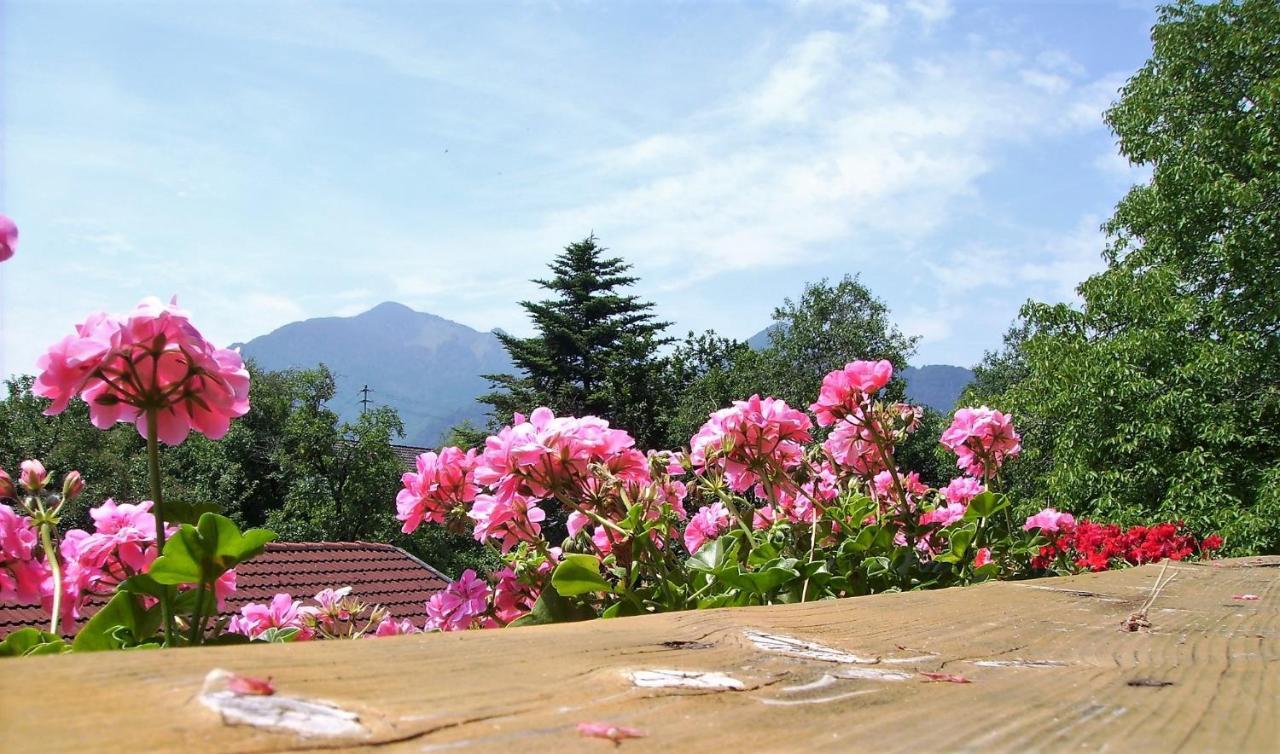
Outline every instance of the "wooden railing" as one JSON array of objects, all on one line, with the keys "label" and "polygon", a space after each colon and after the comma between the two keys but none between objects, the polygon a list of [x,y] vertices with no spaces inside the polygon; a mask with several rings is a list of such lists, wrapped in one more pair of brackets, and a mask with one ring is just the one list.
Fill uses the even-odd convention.
[{"label": "wooden railing", "polygon": [[[1280,751],[1280,557],[1169,565],[1171,580],[1140,617],[1162,570],[1158,565],[1091,575],[783,606],[689,612],[565,625],[341,642],[36,657],[1,661],[0,752],[270,752],[315,749],[425,751],[609,751],[615,744],[578,734],[578,722],[601,721],[645,733],[618,746],[639,752],[966,751]],[[274,696],[243,696],[225,690],[216,669],[274,679]]]}]

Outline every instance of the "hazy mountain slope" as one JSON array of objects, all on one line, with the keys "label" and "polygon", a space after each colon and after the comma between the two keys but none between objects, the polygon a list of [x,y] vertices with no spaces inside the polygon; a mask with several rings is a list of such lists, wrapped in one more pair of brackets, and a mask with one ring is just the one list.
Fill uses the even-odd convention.
[{"label": "hazy mountain slope", "polygon": [[242,345],[242,353],[268,370],[313,366],[323,362],[332,369],[337,380],[337,394],[331,406],[345,418],[355,418],[360,412],[360,387],[369,385],[371,402],[396,408],[406,425],[406,443],[433,447],[449,427],[466,418],[483,424],[485,408],[474,399],[489,388],[481,374],[510,371],[511,365],[498,339],[490,332],[481,332],[432,314],[417,312],[400,304],[388,302],[353,317],[326,317],[291,323]]}]

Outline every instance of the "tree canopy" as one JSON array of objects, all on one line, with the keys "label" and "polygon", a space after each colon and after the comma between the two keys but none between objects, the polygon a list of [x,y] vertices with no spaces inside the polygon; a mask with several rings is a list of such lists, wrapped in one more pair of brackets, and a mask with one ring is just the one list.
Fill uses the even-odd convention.
[{"label": "tree canopy", "polygon": [[661,365],[657,350],[670,341],[660,336],[668,323],[655,320],[652,303],[622,292],[638,280],[627,272],[632,268],[620,258],[607,256],[593,235],[569,245],[550,263],[551,277],[533,281],[553,295],[550,299],[520,302],[538,333],[527,338],[498,334],[519,373],[487,375],[496,389],[479,400],[492,406],[496,424],[507,423],[515,412],[527,414],[538,406],[546,406],[563,415],[595,415],[627,428],[642,442],[654,441],[658,428],[653,417],[661,414],[656,379]]},{"label": "tree canopy", "polygon": [[976,390],[1036,428],[1026,445],[1043,474],[1024,480],[1039,500],[1084,513],[1119,519],[1179,518],[1200,531],[1219,530],[1235,552],[1280,550],[1280,296],[1280,6],[1270,0],[1204,4],[1181,2],[1161,7],[1150,60],[1129,80],[1106,117],[1127,159],[1152,167],[1151,182],[1130,189],[1107,224],[1106,269],[1079,286],[1084,306],[1029,304],[1009,349],[987,357]]}]

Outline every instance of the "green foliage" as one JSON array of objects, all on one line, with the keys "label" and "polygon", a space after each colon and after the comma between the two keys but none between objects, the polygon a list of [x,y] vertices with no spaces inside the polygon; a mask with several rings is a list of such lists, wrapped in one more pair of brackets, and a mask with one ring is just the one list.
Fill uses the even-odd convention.
[{"label": "green foliage", "polygon": [[1013,413],[1023,432],[1026,459],[1010,487],[1020,494],[1083,514],[1129,522],[1159,518],[1182,519],[1197,532],[1220,531],[1232,553],[1280,550],[1280,504],[1274,488],[1280,471],[1280,191],[1280,57],[1277,53],[1280,6],[1268,0],[1206,4],[1180,2],[1161,8],[1151,59],[1126,85],[1107,118],[1129,160],[1152,167],[1151,183],[1133,187],[1108,223],[1107,269],[1080,285],[1084,308],[1029,304],[1004,353],[988,354],[972,392]]},{"label": "green foliage", "polygon": [[137,647],[149,642],[156,643],[156,635],[161,626],[161,617],[159,605],[147,608],[143,605],[141,597],[128,591],[117,591],[110,601],[93,616],[78,632],[72,644],[73,651],[79,652],[113,650]]},{"label": "green foliage", "polygon": [[660,427],[654,420],[661,413],[654,410],[665,399],[655,381],[662,368],[655,352],[668,341],[659,336],[668,323],[656,321],[651,313],[654,304],[618,292],[637,281],[625,273],[631,268],[620,258],[607,258],[593,235],[570,245],[550,263],[552,278],[534,281],[555,297],[537,302],[521,302],[538,332],[530,339],[498,334],[519,374],[486,375],[497,389],[479,399],[493,407],[494,422],[504,424],[517,412],[527,414],[538,406],[549,406],[559,415],[596,415],[629,430],[641,445],[651,446],[660,440]]},{"label": "green foliage", "polygon": [[184,524],[166,543],[162,554],[152,563],[148,575],[158,583],[165,585],[192,584],[210,585],[236,564],[262,553],[267,543],[275,539],[275,533],[264,529],[254,529],[241,533],[230,519],[213,513],[206,513],[201,516],[197,525]]},{"label": "green foliage", "polygon": [[70,651],[70,647],[61,637],[46,631],[28,627],[17,630],[7,635],[0,643],[0,657],[13,657],[30,656],[46,654],[58,654]]},{"label": "green foliage", "polygon": [[[856,359],[889,360],[900,370],[914,353],[917,338],[903,335],[891,321],[886,305],[855,277],[846,276],[833,285],[826,280],[808,284],[798,300],[786,299],[774,312],[775,325],[769,329],[770,346],[757,352],[745,343],[720,337],[711,331],[698,336],[692,333],[668,356],[665,382],[675,394],[662,447],[683,447],[713,411],[754,394],[769,395],[785,400],[791,406],[805,410],[819,391],[824,375]],[[895,380],[886,394],[898,400],[905,394],[902,380]]]},{"label": "green foliage", "polygon": [[600,560],[594,556],[587,554],[566,554],[552,573],[551,584],[560,595],[569,597],[596,592],[611,592],[611,587],[600,574]]}]

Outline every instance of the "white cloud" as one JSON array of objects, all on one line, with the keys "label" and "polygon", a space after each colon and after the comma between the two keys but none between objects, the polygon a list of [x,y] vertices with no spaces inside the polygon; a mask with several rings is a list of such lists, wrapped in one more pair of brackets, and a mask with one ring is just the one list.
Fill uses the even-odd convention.
[{"label": "white cloud", "polygon": [[[609,152],[595,163],[600,179],[612,188],[589,202],[551,213],[540,235],[566,238],[592,227],[652,271],[663,290],[679,289],[733,270],[787,267],[820,259],[833,243],[858,254],[887,243],[906,249],[952,221],[960,209],[980,199],[979,181],[999,162],[1002,148],[1097,126],[1097,99],[1111,83],[1074,83],[1064,75],[1020,68],[1017,55],[991,56],[986,48],[920,54],[912,48],[913,32],[900,16],[867,41],[862,32],[815,31],[785,50],[754,87],[687,118],[685,128],[644,135]],[[1083,107],[1094,113],[1088,122],[1076,114]]]}]

